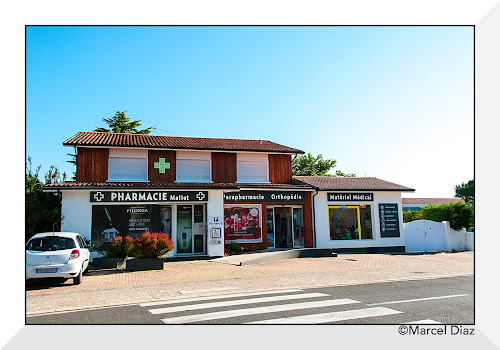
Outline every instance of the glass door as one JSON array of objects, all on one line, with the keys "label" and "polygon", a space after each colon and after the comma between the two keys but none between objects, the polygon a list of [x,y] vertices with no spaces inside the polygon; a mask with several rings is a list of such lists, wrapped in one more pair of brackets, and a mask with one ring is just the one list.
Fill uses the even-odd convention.
[{"label": "glass door", "polygon": [[292,234],[292,224],[291,207],[274,207],[275,231],[275,243],[277,248],[289,248],[293,247]]},{"label": "glass door", "polygon": [[206,241],[206,218],[205,205],[177,205],[177,253],[194,254],[200,254],[205,253]]},{"label": "glass door", "polygon": [[287,207],[267,207],[267,228],[268,248],[300,248],[304,247],[304,231],[303,210],[302,206],[291,206]]},{"label": "glass door", "polygon": [[193,253],[204,253],[205,251],[206,223],[204,205],[194,205],[193,229],[193,233],[194,237],[193,242]]},{"label": "glass door", "polygon": [[193,209],[192,205],[178,205],[177,208],[177,253],[192,253],[193,246],[192,242],[193,224]]},{"label": "glass door", "polygon": [[268,208],[267,211],[267,221],[266,219],[267,225],[267,234],[268,248],[275,248],[274,229],[274,208]]}]

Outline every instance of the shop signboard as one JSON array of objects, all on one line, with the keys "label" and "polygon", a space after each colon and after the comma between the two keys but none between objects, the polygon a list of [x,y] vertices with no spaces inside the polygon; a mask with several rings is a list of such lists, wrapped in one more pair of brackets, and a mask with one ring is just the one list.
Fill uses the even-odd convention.
[{"label": "shop signboard", "polygon": [[90,191],[90,202],[99,203],[104,203],[113,202],[117,203],[138,202],[204,202],[208,201],[208,191]]},{"label": "shop signboard", "polygon": [[398,210],[398,203],[379,203],[379,213],[380,223],[381,237],[400,237],[399,221]]},{"label": "shop signboard", "polygon": [[328,192],[327,195],[327,200],[329,201],[342,202],[358,202],[373,201],[373,193],[365,193],[343,192]]},{"label": "shop signboard", "polygon": [[248,202],[296,202],[300,201],[301,202],[305,201],[305,192],[279,191],[260,191],[262,192],[254,191],[230,192],[224,194],[224,199],[226,203],[233,202],[241,202],[239,203]]},{"label": "shop signboard", "polygon": [[261,212],[261,205],[240,205],[238,206],[225,206],[224,211],[224,238],[225,242],[252,243],[262,243]]}]

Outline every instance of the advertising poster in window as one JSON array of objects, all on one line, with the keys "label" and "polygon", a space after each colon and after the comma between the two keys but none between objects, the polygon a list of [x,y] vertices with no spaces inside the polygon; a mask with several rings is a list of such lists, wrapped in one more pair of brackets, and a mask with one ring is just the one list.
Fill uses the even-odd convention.
[{"label": "advertising poster in window", "polygon": [[261,205],[240,205],[238,206],[225,206],[224,212],[225,218],[225,222],[224,237],[226,242],[249,243],[262,243],[261,214]]},{"label": "advertising poster in window", "polygon": [[130,236],[134,238],[141,236],[145,231],[158,232],[162,232],[171,235],[171,206],[151,205],[137,205],[133,206],[123,205],[92,205],[92,219],[91,240],[92,244],[96,247],[109,240],[117,236]]}]

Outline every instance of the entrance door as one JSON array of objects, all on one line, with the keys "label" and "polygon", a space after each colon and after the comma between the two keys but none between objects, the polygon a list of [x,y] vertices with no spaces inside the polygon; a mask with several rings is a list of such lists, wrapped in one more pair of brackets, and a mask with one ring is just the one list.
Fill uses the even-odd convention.
[{"label": "entrance door", "polygon": [[302,206],[295,206],[283,207],[267,206],[267,228],[268,248],[304,248],[304,231],[303,210]]},{"label": "entrance door", "polygon": [[194,237],[193,242],[193,253],[204,253],[205,242],[206,232],[206,223],[204,205],[194,205],[193,229],[193,233]]},{"label": "entrance door", "polygon": [[292,221],[291,208],[287,207],[274,207],[275,231],[275,240],[277,248],[293,248],[292,231]]},{"label": "entrance door", "polygon": [[200,254],[205,253],[206,220],[205,209],[205,205],[177,205],[177,253],[184,254],[182,253],[193,254],[193,253]]}]

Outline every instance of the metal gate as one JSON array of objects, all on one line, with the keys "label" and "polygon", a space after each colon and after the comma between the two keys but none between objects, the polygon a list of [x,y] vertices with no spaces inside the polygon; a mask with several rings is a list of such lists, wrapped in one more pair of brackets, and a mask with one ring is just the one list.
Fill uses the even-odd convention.
[{"label": "metal gate", "polygon": [[447,248],[445,230],[445,224],[441,222],[436,222],[428,220],[418,220],[404,224],[405,248],[406,251],[445,251]]}]

